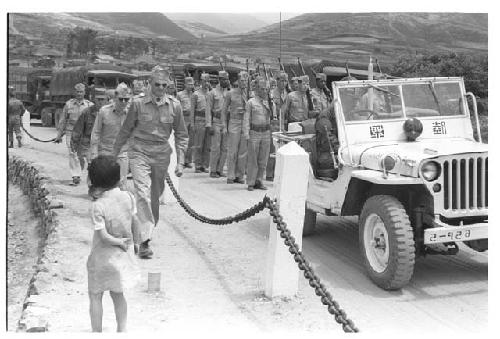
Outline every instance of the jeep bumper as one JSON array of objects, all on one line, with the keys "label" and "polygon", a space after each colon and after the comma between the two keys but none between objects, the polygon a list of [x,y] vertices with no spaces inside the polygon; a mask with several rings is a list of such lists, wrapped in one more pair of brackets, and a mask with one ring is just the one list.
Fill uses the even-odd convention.
[{"label": "jeep bumper", "polygon": [[488,222],[479,223],[455,226],[451,226],[443,223],[437,218],[434,222],[435,227],[424,229],[424,244],[433,244],[449,242],[466,241],[480,239],[488,239]]}]

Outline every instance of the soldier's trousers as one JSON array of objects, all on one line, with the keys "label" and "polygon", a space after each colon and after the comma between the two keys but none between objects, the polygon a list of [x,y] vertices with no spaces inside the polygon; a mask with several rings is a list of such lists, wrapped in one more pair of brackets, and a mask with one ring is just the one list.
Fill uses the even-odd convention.
[{"label": "soldier's trousers", "polygon": [[205,119],[195,118],[195,124],[193,127],[193,134],[194,134],[192,150],[192,154],[196,169],[197,168],[201,167],[208,168],[209,166],[209,154],[207,150],[206,143],[206,136]]},{"label": "soldier's trousers", "polygon": [[15,134],[17,139],[20,140],[22,138],[20,126],[21,126],[21,116],[17,115],[12,115],[8,117],[8,135],[9,143],[13,143],[14,137],[14,132]]},{"label": "soldier's trousers", "polygon": [[223,127],[222,123],[214,120],[212,126],[214,130],[214,134],[211,137],[210,162],[210,172],[216,172],[223,173],[223,169],[226,161],[227,155],[227,132],[225,135],[223,132]]},{"label": "soldier's trousers", "polygon": [[249,132],[248,148],[247,171],[247,186],[254,186],[257,181],[263,182],[265,172],[269,155],[270,147],[270,131],[258,132],[251,130]]},{"label": "soldier's trousers", "polygon": [[233,179],[238,178],[243,179],[246,170],[247,156],[247,141],[244,137],[242,131],[242,120],[230,119],[228,127],[228,152],[227,157],[228,179]]},{"label": "soldier's trousers", "polygon": [[148,158],[139,152],[129,151],[129,163],[134,183],[137,208],[137,215],[139,223],[138,242],[141,243],[147,240],[151,239],[153,229],[159,219],[159,213],[160,199],[165,187],[165,180],[169,165],[170,155],[162,161],[154,161]]},{"label": "soldier's trousers", "polygon": [[81,175],[81,171],[85,168],[86,160],[85,156],[72,151],[70,143],[71,143],[71,135],[72,131],[66,131],[66,145],[68,150],[69,160],[70,173],[72,177],[80,177]]},{"label": "soldier's trousers", "polygon": [[[189,126],[188,129],[188,137],[189,135],[188,147],[185,154],[185,163],[191,163],[192,161],[192,149],[194,138],[194,132],[193,127],[195,126]],[[186,125],[187,127],[190,120],[189,119],[189,113],[183,113],[184,120]]]}]

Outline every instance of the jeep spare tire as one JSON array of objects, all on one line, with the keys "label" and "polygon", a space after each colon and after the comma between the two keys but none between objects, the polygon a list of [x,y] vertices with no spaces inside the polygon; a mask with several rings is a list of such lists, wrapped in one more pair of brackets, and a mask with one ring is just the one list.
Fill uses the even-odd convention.
[{"label": "jeep spare tire", "polygon": [[359,219],[359,240],[362,257],[369,276],[374,283],[385,290],[396,290],[406,285],[412,277],[415,263],[415,247],[413,231],[407,214],[401,202],[396,197],[385,195],[375,195],[366,200]]}]

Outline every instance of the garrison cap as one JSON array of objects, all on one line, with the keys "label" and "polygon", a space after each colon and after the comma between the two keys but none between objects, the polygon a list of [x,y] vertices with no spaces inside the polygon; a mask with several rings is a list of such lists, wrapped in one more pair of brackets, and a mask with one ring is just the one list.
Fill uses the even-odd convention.
[{"label": "garrison cap", "polygon": [[308,83],[310,82],[309,77],[308,75],[304,75],[299,77],[298,78],[297,80],[302,82],[306,82]]},{"label": "garrison cap", "polygon": [[94,97],[97,98],[103,98],[107,99],[108,97],[107,93],[106,95],[106,91],[105,89],[97,88],[96,90],[95,88]]},{"label": "garrison cap", "polygon": [[80,91],[85,91],[85,85],[82,83],[78,83],[74,86],[75,90]]},{"label": "garrison cap", "polygon": [[284,71],[280,71],[277,76],[276,79],[277,80],[288,80],[288,74]]},{"label": "garrison cap", "polygon": [[243,80],[248,80],[249,75],[248,72],[244,71],[240,71],[238,74],[238,79]]},{"label": "garrison cap", "polygon": [[131,94],[131,91],[129,87],[124,83],[120,83],[117,87],[115,91],[116,95],[116,97],[121,98],[130,98]]},{"label": "garrison cap", "polygon": [[218,77],[221,78],[225,79],[229,79],[229,75],[228,72],[224,71],[219,71],[218,73]]},{"label": "garrison cap", "polygon": [[209,81],[210,79],[210,75],[207,73],[202,73],[200,77],[200,80],[204,80]]},{"label": "garrison cap", "polygon": [[194,79],[191,77],[185,77],[185,84],[194,84]]},{"label": "garrison cap", "polygon": [[323,73],[316,73],[315,78],[317,79],[326,81],[327,79],[326,75]]},{"label": "garrison cap", "polygon": [[170,72],[166,69],[158,65],[152,69],[151,77],[160,80],[168,82],[171,82],[170,76]]},{"label": "garrison cap", "polygon": [[298,81],[300,77],[294,76],[296,77],[292,77],[291,80],[291,81],[296,82]]}]

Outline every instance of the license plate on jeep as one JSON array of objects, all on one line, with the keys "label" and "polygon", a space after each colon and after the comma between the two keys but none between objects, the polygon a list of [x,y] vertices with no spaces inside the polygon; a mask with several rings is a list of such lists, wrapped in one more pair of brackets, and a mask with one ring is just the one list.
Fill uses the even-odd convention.
[{"label": "license plate on jeep", "polygon": [[479,239],[488,238],[488,223],[478,224],[464,226],[448,227],[439,227],[426,229],[424,232],[424,244],[429,244],[449,242],[462,241],[472,240]]}]

